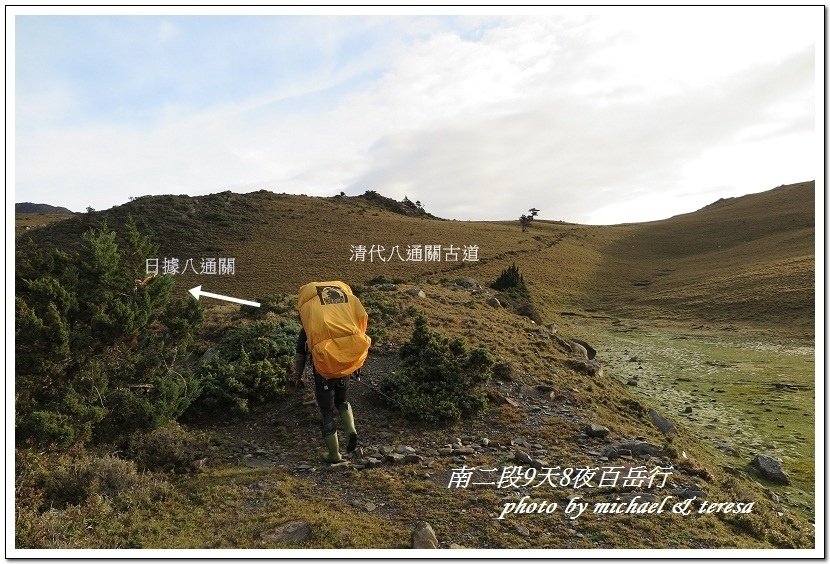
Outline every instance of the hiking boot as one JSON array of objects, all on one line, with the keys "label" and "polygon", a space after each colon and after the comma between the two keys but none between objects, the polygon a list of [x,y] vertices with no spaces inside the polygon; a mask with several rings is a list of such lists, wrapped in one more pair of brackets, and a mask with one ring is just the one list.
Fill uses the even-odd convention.
[{"label": "hiking boot", "polygon": [[339,452],[339,443],[337,434],[336,432],[324,437],[325,445],[326,443],[327,450],[322,456],[324,461],[331,464],[339,462],[343,459],[342,458]]},{"label": "hiking boot", "polygon": [[349,402],[345,402],[338,407],[340,415],[340,420],[344,430],[347,434],[348,438],[347,448],[347,452],[353,452],[357,447],[357,437],[352,410]]}]

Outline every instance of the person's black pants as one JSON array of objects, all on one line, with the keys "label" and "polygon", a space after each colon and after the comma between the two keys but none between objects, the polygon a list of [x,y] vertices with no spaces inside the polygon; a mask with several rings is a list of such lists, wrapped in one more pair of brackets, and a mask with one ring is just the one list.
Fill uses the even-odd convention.
[{"label": "person's black pants", "polygon": [[340,405],[346,402],[349,376],[345,377],[328,380],[315,373],[314,376],[316,401],[320,409],[322,417],[322,431],[323,437],[333,434],[336,430],[336,424],[334,421],[334,409],[339,409]]}]

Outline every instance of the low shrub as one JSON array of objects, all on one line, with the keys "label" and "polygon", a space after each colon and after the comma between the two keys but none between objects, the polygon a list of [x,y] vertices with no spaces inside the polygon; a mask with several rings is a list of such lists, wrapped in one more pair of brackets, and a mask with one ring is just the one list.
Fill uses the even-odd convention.
[{"label": "low shrub", "polygon": [[64,508],[53,508],[43,511],[30,507],[16,507],[15,518],[15,547],[19,549],[42,549],[111,548],[111,546],[101,546],[96,544],[95,535],[100,525],[110,522],[115,510],[109,500],[99,496],[92,496],[79,505],[69,505]]},{"label": "low shrub", "polygon": [[283,319],[254,321],[228,331],[207,360],[202,362],[197,371],[201,386],[201,393],[188,414],[224,413],[233,416],[239,416],[248,413],[251,407],[262,404],[285,392],[292,371],[297,337],[301,327],[296,321]]},{"label": "low shrub", "polygon": [[386,342],[389,328],[401,326],[417,313],[412,306],[404,307],[397,295],[377,290],[372,287],[368,288],[361,287],[359,294],[355,292],[363,305],[369,317],[367,333],[372,340],[373,346]]},{"label": "low shrub", "polygon": [[[396,285],[404,283],[404,280],[397,278],[388,278],[382,274],[366,281],[367,286],[383,286],[392,284]],[[354,292],[354,286],[353,289]]]},{"label": "low shrub", "polygon": [[535,306],[525,283],[523,276],[519,271],[514,262],[511,266],[503,270],[499,276],[489,287],[499,291],[499,299],[503,306],[514,313],[528,318],[540,324],[542,323],[542,318]]},{"label": "low shrub", "polygon": [[493,289],[500,290],[505,290],[509,288],[524,288],[525,286],[523,277],[514,263],[509,268],[504,269],[500,275],[491,286]]},{"label": "low shrub", "polygon": [[202,309],[192,298],[174,297],[172,275],[146,276],[147,257],[158,256],[157,249],[131,218],[119,235],[104,224],[98,229],[91,229],[66,249],[28,242],[17,246],[15,261],[15,423],[17,444],[64,448],[74,444],[101,443],[125,438],[137,428],[151,428],[179,416],[194,397],[195,385],[184,368],[194,335],[202,321]]},{"label": "low shrub", "polygon": [[120,519],[157,512],[161,503],[176,496],[172,485],[163,478],[148,472],[139,472],[133,462],[108,455],[100,456],[75,448],[70,451],[58,453],[21,449],[16,450],[15,477],[15,547],[20,548],[112,548],[113,537],[108,537],[106,531],[118,530]]},{"label": "low shrub", "polygon": [[260,307],[255,307],[244,305],[240,306],[240,312],[248,317],[256,319],[263,319],[267,317],[270,312],[278,316],[292,315],[296,312],[297,306],[297,299],[296,295],[290,296],[279,294],[272,294],[259,299]]},{"label": "low shrub", "polygon": [[71,505],[81,505],[91,498],[98,497],[108,499],[116,508],[123,508],[141,501],[150,502],[166,497],[171,491],[170,484],[150,473],[139,473],[135,463],[108,454],[101,456],[82,451],[75,451],[68,453],[38,453],[26,450],[16,452],[16,501],[19,506],[41,511],[51,508],[64,508]]},{"label": "low shrub", "polygon": [[209,442],[208,437],[203,433],[189,432],[176,422],[171,423],[148,432],[138,432],[130,438],[129,456],[141,469],[155,471],[185,473],[192,471],[194,462],[202,458],[207,454]]},{"label": "low shrub", "polygon": [[485,384],[489,381],[494,361],[488,351],[482,348],[471,349],[463,338],[450,338],[428,328],[426,319],[419,314],[415,320],[415,325],[411,340],[403,345],[400,350],[401,363],[399,370],[386,376],[380,383],[382,391],[396,401],[396,406],[408,417],[432,423],[455,420],[479,411],[486,406]]}]

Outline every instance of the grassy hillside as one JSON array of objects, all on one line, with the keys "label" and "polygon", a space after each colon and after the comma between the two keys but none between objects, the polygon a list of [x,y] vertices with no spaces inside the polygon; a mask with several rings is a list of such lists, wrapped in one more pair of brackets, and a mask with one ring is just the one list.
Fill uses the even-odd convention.
[{"label": "grassy hillside", "polygon": [[57,222],[65,220],[73,215],[61,213],[56,214],[52,213],[21,213],[19,212],[15,214],[15,234],[17,236],[37,228]]},{"label": "grassy hillside", "polygon": [[812,335],[814,324],[815,262],[814,257],[814,182],[778,187],[767,192],[719,201],[696,212],[657,222],[610,228],[615,234],[601,249],[602,257],[591,276],[596,308],[603,311],[632,312],[649,317],[696,317],[722,324],[743,323],[764,325],[773,331],[793,332],[803,336]]},{"label": "grassy hillside", "polygon": [[[470,276],[489,282],[514,261],[519,266],[544,317],[551,322],[570,309],[671,319],[695,319],[708,323],[761,325],[808,338],[814,326],[814,182],[779,187],[764,193],[719,201],[695,212],[656,222],[605,227],[585,226],[537,220],[525,234],[515,222],[466,222],[407,216],[390,210],[388,201],[351,197],[317,198],[261,192],[243,195],[227,193],[198,197],[174,196],[144,197],[110,210],[79,215],[33,233],[35,240],[71,244],[84,230],[105,220],[115,228],[133,213],[160,245],[160,257],[193,258],[196,265],[202,257],[235,257],[237,273],[232,277],[177,276],[182,290],[203,282],[213,290],[251,297],[293,292],[307,280],[342,279],[357,283],[381,276],[415,281]],[[395,245],[403,258],[407,245],[478,246],[478,262],[455,261],[403,262],[392,252]],[[351,261],[350,245],[383,246],[386,261]]]},{"label": "grassy hillside", "polygon": [[[227,331],[263,317],[268,320],[296,317],[289,299],[309,280],[343,279],[359,289],[376,339],[363,378],[372,385],[399,366],[398,348],[411,335],[413,312],[424,313],[432,328],[488,349],[501,365],[487,388],[488,405],[480,415],[442,426],[411,422],[373,390],[353,384],[351,392],[364,452],[333,472],[311,461],[320,446],[317,407],[305,397],[279,396],[237,420],[216,418],[194,424],[211,435],[211,448],[194,475],[131,477],[125,491],[87,497],[81,504],[44,509],[42,487],[81,470],[128,463],[70,453],[46,460],[42,452],[18,452],[30,472],[18,477],[18,541],[30,546],[96,547],[395,548],[407,547],[413,522],[429,520],[443,548],[456,544],[472,548],[802,548],[814,546],[814,391],[812,386],[814,301],[814,183],[804,183],[714,203],[698,211],[657,222],[593,227],[536,219],[525,234],[516,222],[465,222],[434,218],[378,197],[317,198],[269,193],[142,197],[111,210],[82,214],[28,231],[18,237],[70,249],[86,229],[104,222],[118,230],[131,214],[159,244],[159,258],[236,258],[235,275],[176,275],[176,292],[183,296],[193,286],[246,299],[268,298],[280,304],[266,313],[204,298],[205,321],[194,358],[209,354]],[[457,490],[446,488],[452,470],[462,465],[496,468],[517,464],[518,448],[553,466],[671,464],[676,470],[665,492],[623,488],[576,492],[593,501],[613,501],[615,496],[701,493],[714,502],[757,502],[752,515],[630,516],[586,515],[577,520],[539,515],[494,519],[514,493],[566,503],[573,491],[562,488],[502,490],[484,487]],[[523,275],[542,324],[491,303],[491,297],[513,300],[486,287],[513,262]],[[434,262],[352,260],[351,245],[383,245],[385,259],[397,244],[403,257],[409,245],[455,245],[459,260]],[[793,482],[786,487],[761,479],[748,465],[755,450],[781,456]],[[298,518],[310,526],[310,536],[292,545],[269,540],[274,527]],[[607,453],[617,442],[645,440],[660,452],[649,459]],[[418,461],[404,465],[386,453],[379,464],[361,462],[390,447],[417,455]],[[597,345],[600,372],[571,345],[575,336]],[[678,425],[671,438],[656,428],[650,407]],[[609,428],[607,437],[589,437],[584,428],[592,422]],[[478,245],[478,261],[463,261],[461,247]],[[474,277],[484,288],[465,288],[454,282],[461,277]],[[804,346],[779,345],[786,338],[797,338]],[[724,440],[739,448],[723,451]],[[426,297],[408,292],[418,286]]]},{"label": "grassy hillside", "polygon": [[67,208],[58,206],[53,206],[48,204],[25,202],[15,204],[15,212],[18,214],[24,213],[31,214],[48,214],[71,215],[73,212]]}]

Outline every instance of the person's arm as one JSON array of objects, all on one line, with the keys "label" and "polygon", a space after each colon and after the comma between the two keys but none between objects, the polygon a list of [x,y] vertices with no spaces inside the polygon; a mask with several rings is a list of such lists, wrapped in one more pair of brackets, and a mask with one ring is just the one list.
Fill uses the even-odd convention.
[{"label": "person's arm", "polygon": [[295,351],[294,367],[292,373],[292,383],[296,386],[302,385],[302,376],[306,365],[307,349],[307,340],[305,331],[302,328],[297,339]]},{"label": "person's arm", "polygon": [[295,353],[294,366],[292,374],[292,381],[295,386],[300,386],[302,383],[302,375],[305,368],[306,360],[306,355],[304,352],[303,354]]}]

